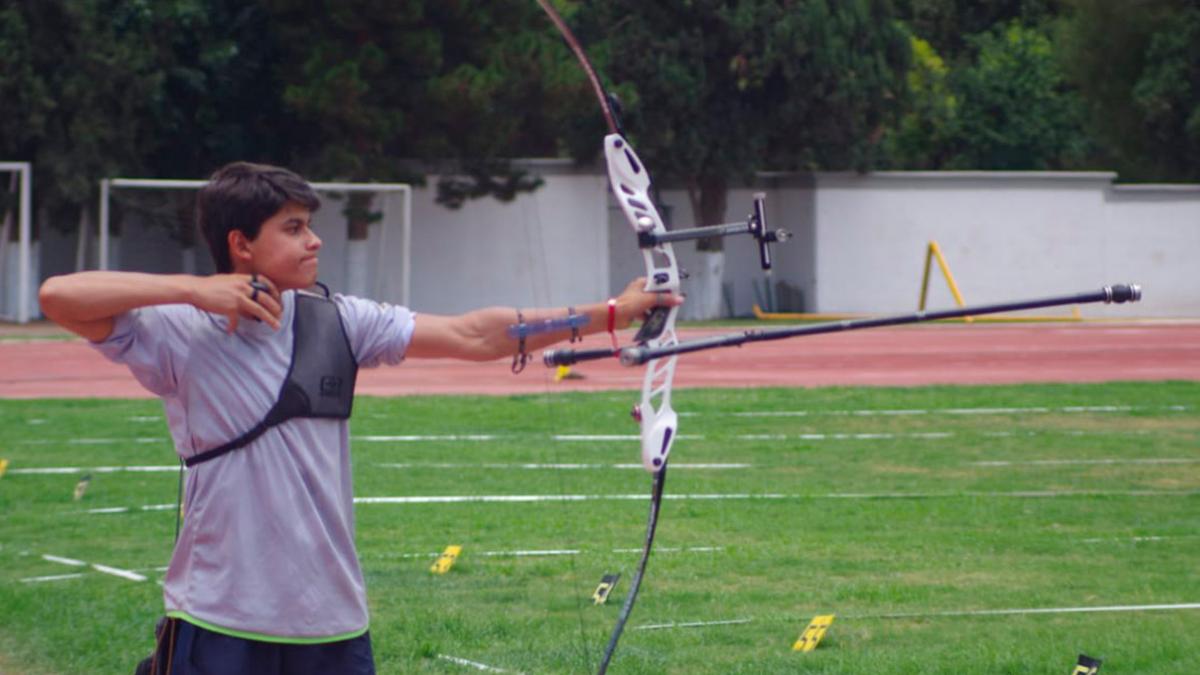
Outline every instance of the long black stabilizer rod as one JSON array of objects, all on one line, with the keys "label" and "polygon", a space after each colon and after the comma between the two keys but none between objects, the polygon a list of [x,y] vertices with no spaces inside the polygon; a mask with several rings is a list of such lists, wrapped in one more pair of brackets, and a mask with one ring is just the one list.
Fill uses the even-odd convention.
[{"label": "long black stabilizer rod", "polygon": [[640,365],[652,360],[673,355],[729,346],[738,346],[748,342],[764,341],[877,327],[890,326],[1065,305],[1096,303],[1116,303],[1135,302],[1141,299],[1141,288],[1135,284],[1121,284],[1104,287],[1098,291],[1030,300],[933,311],[922,311],[911,314],[854,320],[849,320],[783,328],[747,331],[684,342],[675,345],[656,348],[636,346],[620,349],[620,361],[628,366]]},{"label": "long black stabilizer rod", "polygon": [[877,327],[898,325],[1075,304],[1135,302],[1141,300],[1141,288],[1135,284],[1120,284],[1104,287],[1098,291],[1033,300],[1011,302],[874,318],[841,321],[763,330],[752,330],[690,341],[659,348],[636,346],[621,348],[618,353],[606,348],[583,350],[547,350],[543,356],[544,363],[549,367],[618,356],[623,364],[629,366],[641,365],[651,360],[672,355],[721,347],[738,346],[748,342],[764,341]]}]

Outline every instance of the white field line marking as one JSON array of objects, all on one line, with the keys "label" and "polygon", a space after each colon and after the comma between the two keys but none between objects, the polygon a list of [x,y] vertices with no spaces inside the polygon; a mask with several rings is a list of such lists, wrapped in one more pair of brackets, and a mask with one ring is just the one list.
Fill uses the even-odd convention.
[{"label": "white field line marking", "polygon": [[88,566],[100,572],[124,578],[135,581],[146,581],[147,577],[132,571],[96,563],[89,564],[85,561],[47,554],[41,556],[44,560],[61,564],[78,567],[83,566]]},{"label": "white field line marking", "polygon": [[[469,469],[473,468],[496,469],[547,469],[556,470],[615,469],[629,470],[645,468],[639,463],[618,464],[554,463],[416,463],[381,463],[376,465],[387,468],[408,469]],[[706,469],[719,470],[752,468],[750,463],[681,463],[671,465],[671,469]]]},{"label": "white field line marking", "polygon": [[89,509],[84,513],[93,514],[101,514],[124,513],[135,511],[157,511],[172,510],[176,509],[177,505],[172,503],[162,504],[144,505],[137,507],[108,507]]},{"label": "white field line marking", "polygon": [[46,423],[47,421],[46,419],[34,418],[28,420],[27,423],[31,425],[41,425]]},{"label": "white field line marking", "polygon": [[[816,494],[743,493],[723,494],[667,494],[662,497],[668,500],[790,500],[820,499],[942,499],[987,497],[1008,498],[1038,498],[1116,496],[1191,496],[1200,494],[1200,490],[1162,491],[1144,490],[1093,490],[1061,491],[1048,490],[1042,491],[986,492],[906,493],[838,493]],[[607,494],[603,495],[480,495],[360,497],[354,499],[355,504],[427,504],[564,502],[642,500],[647,499],[645,494]]]},{"label": "white field line marking", "polygon": [[753,621],[749,618],[736,619],[709,621],[686,622],[678,623],[673,622],[658,624],[646,624],[635,626],[633,630],[656,630],[682,628],[705,627],[726,625],[747,624]]},{"label": "white field line marking", "polygon": [[149,578],[141,574],[131,571],[100,564],[91,564],[92,568],[103,573],[112,575],[134,581],[145,581]]},{"label": "white field line marking", "polygon": [[[1083,497],[1187,497],[1200,495],[1200,490],[1159,491],[1151,490],[1046,490],[1042,491],[987,492],[979,491],[928,493],[835,493],[817,494],[745,493],[723,494],[665,494],[662,499],[677,501],[696,500],[712,501],[731,500],[816,500],[820,499],[903,500],[974,498],[1060,498]],[[595,501],[638,501],[647,499],[646,494],[600,494],[596,495],[447,495],[355,497],[354,504],[381,505],[492,503],[582,502]],[[176,504],[160,504],[135,507],[110,507],[90,509],[82,513],[90,514],[111,514],[138,511],[159,511],[176,509]]]},{"label": "white field line marking", "polygon": [[440,660],[448,661],[456,664],[487,672],[504,673],[509,673],[520,672],[502,669],[478,662],[459,657],[443,654],[437,654],[436,658]]},{"label": "white field line marking", "polygon": [[1112,459],[1058,459],[1015,461],[978,461],[969,463],[974,466],[993,467],[1020,466],[1051,466],[1074,465],[1103,465],[1126,464],[1146,464],[1150,465],[1169,464],[1181,464],[1200,463],[1200,458],[1133,458],[1127,459],[1116,458]]},{"label": "white field line marking", "polygon": [[1194,539],[1200,535],[1177,535],[1173,536],[1144,536],[1122,537],[1090,538],[1077,540],[1083,543],[1100,543],[1123,542],[1132,542],[1136,543],[1145,542],[1156,542],[1183,539]]},{"label": "white field line marking", "polygon": [[36,583],[57,581],[81,578],[85,575],[81,573],[72,573],[70,574],[54,575],[35,577],[23,578],[19,580],[23,583]]},{"label": "white field line marking", "polygon": [[[1026,608],[980,610],[962,610],[898,613],[842,615],[841,620],[910,618],[977,616],[992,616],[1075,613],[1096,613],[1183,610],[1200,609],[1200,603],[1179,603],[1173,604],[1121,605],[1084,607]],[[752,617],[735,619],[700,622],[688,622],[638,625],[633,630],[647,630],[709,626],[751,623]]]},{"label": "white field line marking", "polygon": [[901,438],[911,438],[934,439],[948,438],[953,436],[954,432],[920,432],[918,433],[823,433],[779,434],[741,434],[734,437],[738,440],[778,440],[782,441],[791,439],[804,440],[881,440]]},{"label": "white field line marking", "polygon": [[79,560],[58,556],[44,554],[40,557],[47,561],[72,566],[87,566],[86,562]]},{"label": "white field line marking", "polygon": [[[583,555],[584,551],[580,549],[546,549],[544,550],[471,551],[466,551],[464,555],[469,554],[474,556],[493,557],[545,557]],[[716,552],[723,551],[725,547],[703,546],[693,547],[672,547],[654,548],[656,554],[671,553]],[[376,558],[436,558],[442,553],[434,551],[429,552],[386,554],[369,557]],[[642,549],[622,548],[613,548],[612,553],[641,553]]]},{"label": "white field line marking", "polygon": [[[552,436],[552,439],[556,441],[572,442],[587,441],[618,441],[623,442],[627,441],[640,440],[640,435],[634,434],[557,434]],[[675,437],[681,440],[705,440],[704,434],[680,434]]]},{"label": "white field line marking", "polygon": [[491,434],[466,434],[464,435],[369,435],[352,437],[352,441],[369,442],[408,442],[431,441],[487,441],[496,440],[499,436]]},{"label": "white field line marking", "polygon": [[[721,546],[694,546],[690,547],[663,547],[662,549],[654,548],[655,552],[673,553],[680,552],[719,552],[725,549]],[[635,548],[614,548],[613,553],[641,553],[643,549]]]},{"label": "white field line marking", "polygon": [[172,443],[171,439],[166,437],[137,437],[133,438],[91,438],[53,439],[32,439],[19,441],[24,445],[54,445],[58,444],[73,445],[97,445],[131,443],[136,444],[165,443]]},{"label": "white field line marking", "polygon": [[879,618],[883,619],[900,618],[979,616],[990,616],[1073,613],[1097,613],[1200,609],[1200,603],[1179,603],[1171,604],[1122,605],[1083,607],[1032,608],[944,611],[930,612],[895,613],[868,615],[857,615],[845,618]]},{"label": "white field line marking", "polygon": [[152,423],[164,420],[162,416],[131,416],[127,418],[129,422],[142,423]]},{"label": "white field line marking", "polygon": [[29,475],[48,474],[108,473],[125,472],[144,472],[148,473],[167,472],[175,472],[179,470],[179,466],[102,466],[98,467],[49,467],[19,468],[9,469],[8,474],[24,474]]},{"label": "white field line marking", "polygon": [[[1057,412],[1070,413],[1123,412],[1150,409],[1144,406],[1110,405],[1097,406],[1066,406],[1057,408],[1041,407],[1008,407],[917,409],[871,409],[812,411],[803,410],[785,411],[754,411],[726,413],[738,417],[793,417],[816,416],[898,416],[946,414],[951,415],[989,415],[1025,413],[1042,414]],[[1176,412],[1190,410],[1191,406],[1179,405],[1167,405],[1157,409]],[[680,416],[692,416],[722,414],[714,413],[680,412]]]}]

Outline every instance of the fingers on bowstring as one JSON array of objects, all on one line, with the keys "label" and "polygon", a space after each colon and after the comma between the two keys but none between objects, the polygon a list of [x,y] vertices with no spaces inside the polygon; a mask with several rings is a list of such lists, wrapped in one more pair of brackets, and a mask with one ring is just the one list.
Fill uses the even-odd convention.
[{"label": "fingers on bowstring", "polygon": [[255,317],[266,322],[276,329],[280,327],[279,319],[283,312],[281,296],[275,284],[267,277],[256,274],[251,274],[247,283],[250,306],[241,309],[243,314]]},{"label": "fingers on bowstring", "polygon": [[260,292],[257,299],[245,298],[240,306],[241,312],[243,315],[259,319],[270,325],[274,329],[278,330],[281,325],[277,315],[271,311],[262,303],[269,302],[279,306],[268,294]]},{"label": "fingers on bowstring", "polygon": [[273,295],[267,292],[258,292],[257,298],[253,298],[256,303],[267,311],[275,320],[276,325],[283,312],[282,303]]},{"label": "fingers on bowstring", "polygon": [[265,286],[270,297],[279,302],[281,302],[281,293],[273,281],[267,277],[262,275],[256,275],[257,281]]}]

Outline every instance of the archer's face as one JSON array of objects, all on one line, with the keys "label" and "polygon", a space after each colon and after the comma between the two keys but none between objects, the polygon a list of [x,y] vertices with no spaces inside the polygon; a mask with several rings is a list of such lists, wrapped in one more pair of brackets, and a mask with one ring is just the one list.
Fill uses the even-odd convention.
[{"label": "archer's face", "polygon": [[263,224],[257,237],[246,244],[253,258],[253,270],[271,279],[280,290],[308,288],[316,282],[318,271],[318,252],[322,245],[321,240],[311,228],[311,212],[302,206],[289,202]]}]

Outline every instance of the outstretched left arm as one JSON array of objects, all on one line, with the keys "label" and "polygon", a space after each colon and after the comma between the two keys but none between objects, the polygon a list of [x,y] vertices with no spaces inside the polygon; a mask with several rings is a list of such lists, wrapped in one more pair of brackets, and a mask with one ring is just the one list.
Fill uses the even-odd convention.
[{"label": "outstretched left arm", "polygon": [[[512,333],[512,329],[518,322],[515,308],[491,307],[453,316],[417,314],[413,334],[406,356],[414,358],[450,358],[474,361],[487,361],[514,355],[518,351],[519,341]],[[645,279],[636,279],[615,300],[615,328],[624,328],[657,305],[681,305],[683,297],[644,291]],[[586,322],[578,328],[581,335],[607,331],[609,304],[601,302],[575,307],[575,314],[588,317]],[[570,328],[561,330],[531,334],[525,338],[526,354],[570,338]],[[568,309],[564,308],[520,310],[525,324],[531,326],[548,321],[567,319]]]}]

